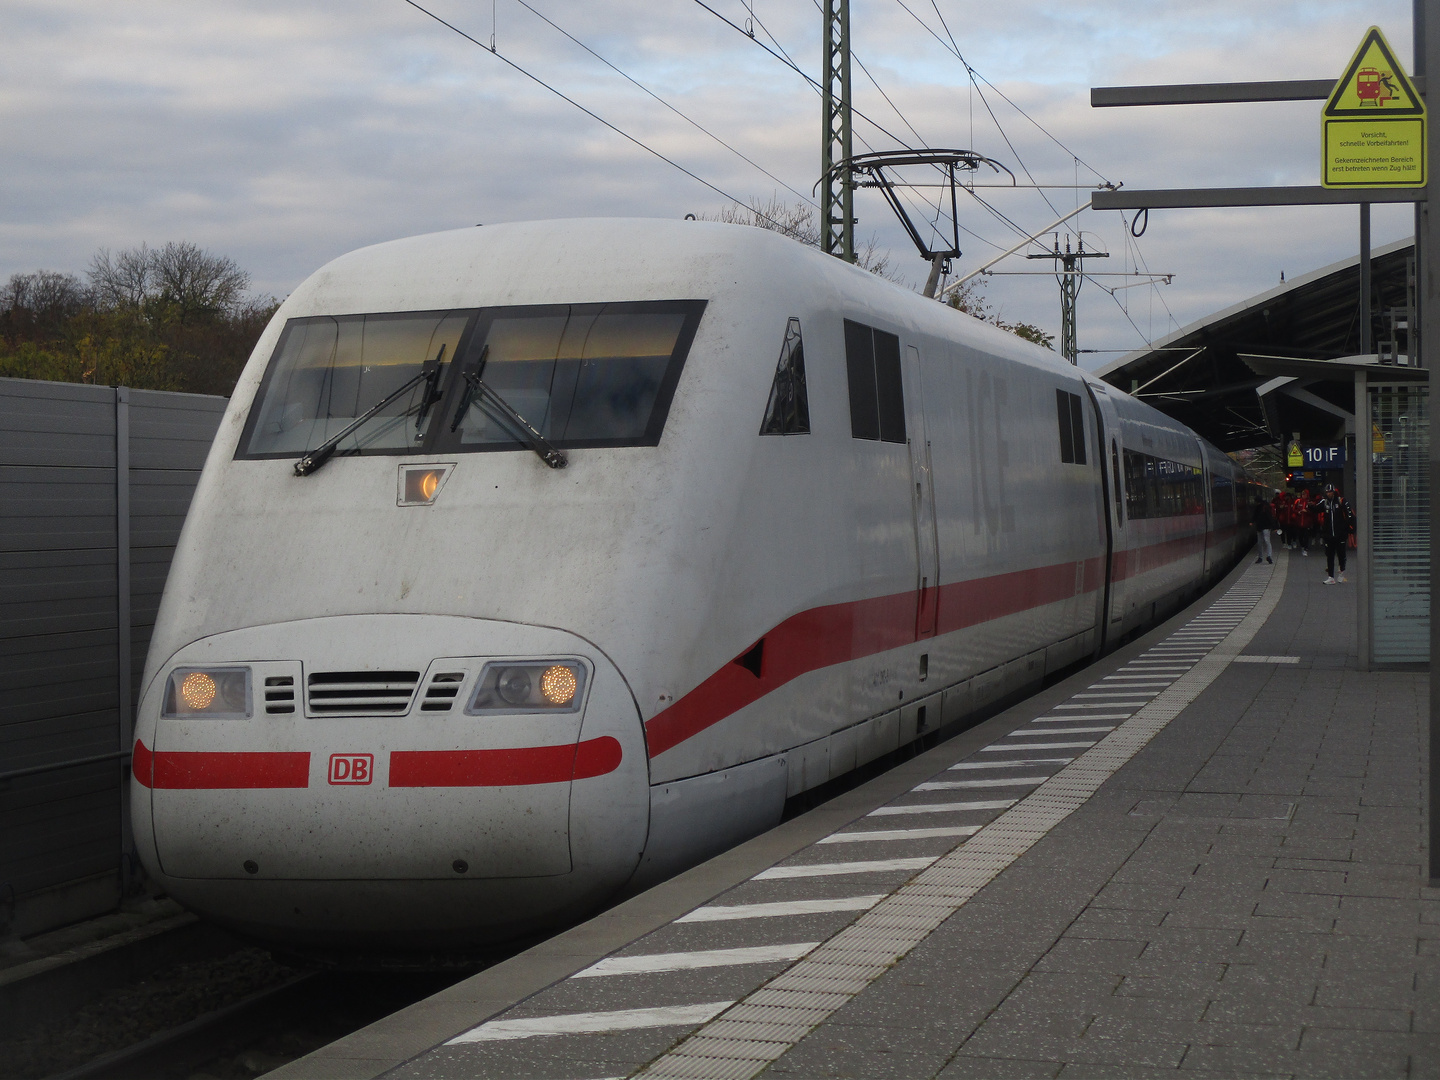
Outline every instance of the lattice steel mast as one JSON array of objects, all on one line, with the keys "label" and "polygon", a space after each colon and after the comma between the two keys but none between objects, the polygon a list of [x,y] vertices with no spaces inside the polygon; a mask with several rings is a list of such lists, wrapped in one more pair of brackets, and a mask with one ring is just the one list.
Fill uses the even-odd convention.
[{"label": "lattice steel mast", "polygon": [[822,245],[825,252],[855,263],[853,198],[854,184],[848,165],[852,155],[850,27],[849,0],[825,0],[825,19],[823,70],[825,76],[822,100]]}]

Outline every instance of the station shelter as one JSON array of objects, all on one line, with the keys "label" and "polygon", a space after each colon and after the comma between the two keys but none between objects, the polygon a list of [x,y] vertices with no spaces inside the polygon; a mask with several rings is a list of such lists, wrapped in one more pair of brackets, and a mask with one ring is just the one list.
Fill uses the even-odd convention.
[{"label": "station shelter", "polygon": [[1184,423],[1227,452],[1272,446],[1282,453],[1289,487],[1337,485],[1356,508],[1357,540],[1354,562],[1361,666],[1368,668],[1428,666],[1430,589],[1428,374],[1419,366],[1414,242],[1405,239],[1371,252],[1369,334],[1364,333],[1358,255],[1296,278],[1181,329],[1096,371],[1096,375]]}]

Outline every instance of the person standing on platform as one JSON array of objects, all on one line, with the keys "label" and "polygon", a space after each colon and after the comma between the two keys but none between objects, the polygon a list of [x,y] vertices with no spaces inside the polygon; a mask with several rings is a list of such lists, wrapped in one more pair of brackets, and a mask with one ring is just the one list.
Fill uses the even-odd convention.
[{"label": "person standing on platform", "polygon": [[[1328,485],[1323,499],[1316,505],[1320,538],[1324,544],[1327,561],[1327,577],[1324,584],[1345,583],[1347,540],[1354,527],[1354,515],[1350,506],[1332,485]],[[1335,574],[1335,564],[1338,552],[1340,572],[1337,580]]]},{"label": "person standing on platform", "polygon": [[1262,501],[1257,505],[1255,517],[1255,525],[1257,532],[1257,564],[1262,562],[1273,563],[1273,553],[1271,535],[1272,530],[1277,527],[1275,515],[1269,502]]},{"label": "person standing on platform", "polygon": [[1308,547],[1311,541],[1311,533],[1314,514],[1314,507],[1309,489],[1302,489],[1295,501],[1292,509],[1295,544],[1299,546],[1302,556],[1308,556]]}]

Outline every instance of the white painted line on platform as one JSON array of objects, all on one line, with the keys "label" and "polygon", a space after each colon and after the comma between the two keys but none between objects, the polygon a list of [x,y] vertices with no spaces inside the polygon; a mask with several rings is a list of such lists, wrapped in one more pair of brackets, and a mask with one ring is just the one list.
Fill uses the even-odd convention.
[{"label": "white painted line on platform", "polygon": [[489,1021],[447,1041],[446,1045],[509,1040],[568,1034],[582,1034],[676,1026],[692,1026],[705,1023],[735,1003],[726,1001],[693,1005],[657,1007],[606,1012],[571,1013],[548,1017]]},{"label": "white painted line on platform", "polygon": [[1086,693],[1078,693],[1072,696],[1071,701],[1096,700],[1103,700],[1112,704],[1123,702],[1135,702],[1144,704],[1154,697],[1155,693],[1136,689],[1116,687],[1108,692]]},{"label": "white painted line on platform", "polygon": [[868,910],[889,894],[869,895],[829,899],[758,903],[739,905],[708,905],[697,909],[675,920],[676,923],[712,922]]},{"label": "white painted line on platform", "polygon": [[1095,739],[1088,741],[1006,745],[994,744],[981,748],[980,752],[1003,752],[1019,750],[1050,749],[1089,748],[1097,744]]},{"label": "white painted line on platform", "polygon": [[1244,663],[1289,664],[1298,664],[1302,658],[1298,656],[1276,656],[1254,655],[1238,655],[1233,658],[1233,662]]},{"label": "white painted line on platform", "polygon": [[1044,716],[1033,719],[1030,723],[1062,723],[1082,721],[1117,720],[1124,720],[1129,718],[1134,712],[1112,713],[1090,714],[1079,716]]},{"label": "white painted line on platform", "polygon": [[982,800],[962,802],[916,804],[882,807],[870,812],[866,817],[893,816],[903,815],[1007,809],[1017,800],[1009,800]]},{"label": "white painted line on platform", "polygon": [[[1040,737],[1075,734],[1098,733],[1109,732],[1115,730],[1113,726],[1100,726],[1057,728],[1041,728],[1033,730],[1017,730],[1010,733],[1006,738],[1023,737]],[[1067,718],[1057,718],[1054,722],[1062,722]],[[1084,717],[1079,719],[1093,719],[1093,717]]]},{"label": "white painted line on platform", "polygon": [[[1122,707],[1132,704],[1130,700],[1109,700],[1102,702],[1091,702],[1075,704],[1069,703],[1053,706],[1053,711],[1066,710],[1077,710],[1100,709]],[[1148,699],[1134,702],[1136,709],[1147,703]]]},{"label": "white painted line on platform", "polygon": [[770,868],[755,875],[751,880],[768,880],[789,879],[925,869],[941,856],[807,865]]},{"label": "white painted line on platform", "polygon": [[1063,765],[1068,764],[1073,761],[1073,757],[1061,758],[1011,759],[1004,761],[963,762],[952,765],[947,771],[985,770],[1005,769],[1038,765],[1056,764]]},{"label": "white painted line on platform", "polygon": [[1105,683],[1109,681],[1118,681],[1130,686],[1146,685],[1167,686],[1174,680],[1165,677],[1165,673],[1154,673],[1115,674],[1105,677],[1100,683],[1094,684],[1089,688],[1104,688]]},{"label": "white painted line on platform", "polygon": [[819,942],[804,942],[764,946],[608,957],[572,975],[572,979],[669,972],[798,960],[818,946]]},{"label": "white painted line on platform", "polygon": [[874,841],[914,840],[941,837],[965,837],[973,835],[982,827],[978,825],[890,830],[877,830],[837,833],[818,840],[818,844],[829,844]]},{"label": "white painted line on platform", "polygon": [[1012,778],[1000,778],[960,781],[932,781],[920,784],[910,790],[917,792],[926,791],[974,789],[1020,786],[1037,786],[1051,778],[1047,776],[1028,776]]}]

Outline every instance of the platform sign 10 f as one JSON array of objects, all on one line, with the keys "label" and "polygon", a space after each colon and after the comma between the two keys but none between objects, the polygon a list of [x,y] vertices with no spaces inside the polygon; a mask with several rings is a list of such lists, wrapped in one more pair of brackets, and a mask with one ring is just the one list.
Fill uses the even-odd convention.
[{"label": "platform sign 10 f", "polygon": [[1327,470],[1343,468],[1346,461],[1345,446],[1308,446],[1303,448],[1304,468],[1315,470]]},{"label": "platform sign 10 f", "polygon": [[1340,80],[1336,83],[1322,111],[1322,185],[1331,188],[1417,187],[1426,185],[1426,113],[1424,103],[1378,27],[1371,26],[1366,33]]}]

